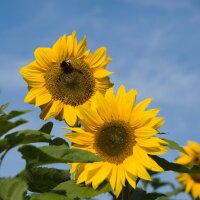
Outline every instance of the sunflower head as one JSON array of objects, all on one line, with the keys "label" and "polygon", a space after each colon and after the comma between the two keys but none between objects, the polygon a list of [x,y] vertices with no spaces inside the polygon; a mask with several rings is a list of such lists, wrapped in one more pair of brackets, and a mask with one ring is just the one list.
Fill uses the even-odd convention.
[{"label": "sunflower head", "polygon": [[[186,153],[187,154],[181,153],[180,157],[175,161],[178,163],[187,166],[191,166],[195,165],[200,166],[200,146],[198,143],[191,141],[189,141],[187,146],[183,147]],[[177,176],[177,180],[185,185],[185,190],[187,193],[191,193],[194,199],[199,198],[200,198],[200,174],[192,174],[180,173],[178,177]]]},{"label": "sunflower head", "polygon": [[71,127],[77,122],[77,113],[80,105],[90,105],[91,100],[97,91],[104,93],[107,89],[113,85],[108,76],[112,73],[105,69],[107,65],[111,60],[111,56],[106,58],[106,48],[102,47],[98,49],[93,53],[89,53],[89,50],[86,49],[86,37],[84,37],[78,44],[75,31],[71,35],[68,36],[64,35],[59,38],[52,48],[38,48],[35,52],[35,60],[31,63],[20,70],[20,72],[23,76],[24,80],[28,83],[28,87],[29,91],[25,99],[25,101],[41,108],[41,118],[45,120],[51,117],[55,117],[57,119],[62,120],[64,119]]},{"label": "sunflower head", "polygon": [[121,86],[115,96],[113,88],[108,89],[104,96],[98,92],[91,103],[91,107],[90,109],[84,106],[79,109],[79,118],[83,128],[69,128],[73,132],[65,135],[65,137],[73,143],[73,148],[77,148],[93,152],[101,158],[102,162],[88,163],[80,163],[72,164],[72,168],[71,172],[74,173],[78,183],[84,182],[87,184],[91,184],[95,189],[107,178],[109,179],[112,189],[118,197],[122,188],[127,180],[134,189],[136,185],[136,176],[146,180],[152,180],[146,169],[159,172],[164,170],[148,155],[158,155],[166,152],[166,148],[162,145],[166,142],[157,137],[158,129],[163,123],[163,117],[156,117],[160,109],[155,109],[145,110],[151,101],[151,97],[137,104],[135,103],[136,99],[137,91],[133,89],[126,93],[124,86]]}]

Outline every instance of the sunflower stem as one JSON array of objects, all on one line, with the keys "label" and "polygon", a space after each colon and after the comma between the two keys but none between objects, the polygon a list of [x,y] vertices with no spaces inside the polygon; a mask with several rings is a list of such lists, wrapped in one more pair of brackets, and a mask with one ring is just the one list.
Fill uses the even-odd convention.
[{"label": "sunflower stem", "polygon": [[122,192],[122,198],[120,199],[125,200],[129,200],[129,196],[130,186],[128,182],[126,180],[125,187],[123,187]]}]

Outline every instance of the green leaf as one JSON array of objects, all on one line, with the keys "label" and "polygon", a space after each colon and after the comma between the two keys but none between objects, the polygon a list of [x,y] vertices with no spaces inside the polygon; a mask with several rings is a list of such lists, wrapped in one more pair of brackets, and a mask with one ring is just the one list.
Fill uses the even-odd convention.
[{"label": "green leaf", "polygon": [[73,200],[68,198],[68,197],[58,194],[52,193],[45,193],[41,194],[33,194],[30,199],[31,200]]},{"label": "green leaf", "polygon": [[165,171],[170,171],[170,170],[172,171],[186,173],[200,173],[200,167],[198,166],[188,167],[178,164],[169,162],[163,158],[161,158],[157,156],[151,155],[150,157],[155,160],[158,165],[162,167]]},{"label": "green leaf", "polygon": [[110,192],[111,190],[110,184],[106,182],[102,183],[95,191],[92,187],[86,186],[82,184],[77,184],[73,181],[71,180],[60,184],[54,188],[54,191],[61,192],[61,191],[65,191],[68,198],[69,197],[70,199],[79,198],[88,198],[96,196],[103,193]]},{"label": "green leaf", "polygon": [[17,127],[17,126],[21,125],[25,123],[27,123],[27,121],[23,119],[19,119],[19,120],[13,122],[5,121],[0,121],[0,137],[5,134],[12,129]]},{"label": "green leaf", "polygon": [[0,108],[0,114],[4,114],[4,111],[9,105],[8,101],[7,103],[2,105]]},{"label": "green leaf", "polygon": [[143,200],[155,200],[160,197],[164,197],[165,195],[161,193],[157,193],[155,192],[153,193],[148,193],[142,198],[140,199]]},{"label": "green leaf", "polygon": [[66,142],[67,141],[62,138],[58,137],[56,138],[54,138],[54,139],[50,141],[50,145],[54,145],[58,146],[65,145],[68,147],[69,147],[69,144]]},{"label": "green leaf", "polygon": [[14,110],[10,112],[11,113],[5,114],[0,116],[0,121],[7,121],[14,118],[24,114],[30,112],[30,110]]},{"label": "green leaf", "polygon": [[49,134],[51,133],[53,127],[53,123],[51,122],[49,122],[45,124],[38,130],[44,133]]},{"label": "green leaf", "polygon": [[163,194],[154,192],[152,193],[145,193],[147,192],[139,188],[136,188],[131,195],[131,198],[129,199],[144,200],[154,200],[158,198],[159,197],[166,196]]},{"label": "green leaf", "polygon": [[90,152],[77,149],[70,149],[65,146],[67,145],[57,146],[53,145],[40,147],[38,148],[34,146],[30,145],[25,145],[21,147],[20,146],[19,150],[22,154],[27,163],[27,167],[30,167],[42,165],[56,163],[63,163],[82,162],[95,162],[100,161],[100,159],[92,153]]},{"label": "green leaf", "polygon": [[18,176],[26,180],[26,181],[28,185],[28,190],[32,192],[42,193],[44,192],[48,192],[58,185],[59,184],[68,180],[70,180],[70,174],[68,170],[64,170],[52,168],[44,168],[38,167],[40,168],[34,168],[27,170],[21,172]]},{"label": "green leaf", "polygon": [[0,179],[0,199],[3,200],[24,200],[24,195],[27,189],[27,185],[25,181],[19,178],[7,178],[3,179]]},{"label": "green leaf", "polygon": [[175,189],[174,185],[170,182],[162,181],[158,178],[154,178],[153,180],[152,178],[152,181],[147,183],[151,184],[151,186],[155,189],[157,189],[163,186],[167,186],[168,185],[173,189]]},{"label": "green leaf", "polygon": [[31,130],[22,130],[24,131],[20,131],[6,135],[4,139],[2,140],[0,140],[0,153],[5,150],[8,149],[9,149],[22,144],[26,144],[40,142],[49,142],[51,138],[51,136],[45,133],[39,131]]},{"label": "green leaf", "polygon": [[140,200],[146,195],[146,191],[143,190],[139,188],[134,189],[136,190],[132,190],[130,199],[135,199]]},{"label": "green leaf", "polygon": [[8,144],[6,139],[0,139],[0,153],[7,149],[8,148],[7,144]]},{"label": "green leaf", "polygon": [[177,150],[185,154],[187,154],[183,148],[183,147],[180,146],[175,142],[171,140],[166,139],[162,139],[164,140],[169,144],[165,145],[167,146],[171,149],[173,150]]}]

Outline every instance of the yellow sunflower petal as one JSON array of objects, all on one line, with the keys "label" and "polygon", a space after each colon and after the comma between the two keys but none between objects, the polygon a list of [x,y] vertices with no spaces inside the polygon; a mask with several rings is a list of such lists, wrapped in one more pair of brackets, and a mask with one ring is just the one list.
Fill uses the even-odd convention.
[{"label": "yellow sunflower petal", "polygon": [[137,129],[134,131],[134,134],[139,138],[149,138],[153,136],[158,133],[158,131],[150,127],[141,127]]},{"label": "yellow sunflower petal", "polygon": [[37,48],[34,53],[36,60],[37,63],[41,66],[47,68],[58,60],[58,58],[54,50],[50,48]]},{"label": "yellow sunflower petal", "polygon": [[49,102],[50,101],[51,101],[52,96],[47,90],[38,96],[37,97],[35,101],[35,107],[38,106],[40,106]]},{"label": "yellow sunflower petal", "polygon": [[111,74],[112,74],[114,73],[107,70],[100,68],[102,69],[95,70],[94,73],[94,77],[99,78],[103,78],[110,75]]},{"label": "yellow sunflower petal", "polygon": [[80,42],[77,47],[77,52],[76,56],[79,57],[87,56],[87,54],[85,54],[86,50],[86,45],[87,47],[86,40],[86,36],[84,36],[82,40]]},{"label": "yellow sunflower petal", "polygon": [[116,165],[112,165],[112,169],[110,173],[108,179],[109,177],[109,180],[112,190],[115,191],[116,184],[117,178],[117,166]]},{"label": "yellow sunflower petal", "polygon": [[67,47],[66,49],[67,45],[67,37],[65,34],[57,40],[57,41],[53,46],[53,50],[54,48],[57,53],[58,57],[58,58],[61,62],[62,60],[66,59],[67,55]]},{"label": "yellow sunflower petal", "polygon": [[179,157],[176,161],[176,162],[183,165],[187,165],[191,163],[192,159],[192,158],[186,155],[183,155],[185,156]]},{"label": "yellow sunflower petal", "polygon": [[67,47],[68,45],[67,52],[67,56],[69,57],[73,57],[75,55],[77,46],[76,32],[74,31],[71,33],[73,34],[67,37]]},{"label": "yellow sunflower petal", "polygon": [[103,163],[101,168],[99,170],[95,175],[94,177],[93,175],[92,184],[93,188],[95,189],[106,179],[112,168],[112,165],[107,162]]},{"label": "yellow sunflower petal", "polygon": [[118,165],[117,168],[117,178],[116,182],[115,191],[114,189],[116,197],[118,197],[121,192],[122,188],[123,188],[123,184],[125,180],[125,175],[123,170],[122,169],[121,165]]},{"label": "yellow sunflower petal", "polygon": [[96,109],[99,115],[103,121],[109,121],[111,116],[111,112],[109,103],[106,100],[101,93],[97,93],[96,96]]},{"label": "yellow sunflower petal", "polygon": [[24,102],[30,102],[35,99],[37,99],[35,98],[41,95],[41,94],[46,93],[46,89],[44,88],[34,88],[30,89],[30,90],[26,96],[24,100]]},{"label": "yellow sunflower petal", "polygon": [[131,186],[135,189],[136,187],[136,176],[132,174],[127,171],[125,171],[125,174],[126,178]]},{"label": "yellow sunflower petal", "polygon": [[61,107],[58,106],[62,103],[59,101],[53,101],[49,110],[47,107],[47,112],[45,113],[44,120],[46,120],[51,117],[56,115],[56,114],[60,112],[61,111],[57,109]]},{"label": "yellow sunflower petal", "polygon": [[98,127],[100,126],[98,125],[103,123],[103,122],[99,115],[97,114],[99,113],[93,112],[87,108],[85,107],[80,107],[79,110],[79,117],[81,121],[81,123],[86,129],[86,127],[92,130],[94,130]]},{"label": "yellow sunflower petal", "polygon": [[143,112],[145,110],[152,100],[152,98],[148,98],[144,100],[137,104],[134,108],[132,112],[132,117],[134,117],[134,115],[137,116],[137,114]]},{"label": "yellow sunflower petal", "polygon": [[137,165],[136,161],[135,161],[133,156],[131,156],[127,158],[124,162],[124,166],[126,170],[127,171],[132,174],[136,176],[137,174],[137,170],[136,165]]},{"label": "yellow sunflower petal", "polygon": [[87,60],[87,62],[89,62],[91,66],[91,68],[94,68],[98,66],[103,62],[104,62],[104,61],[106,57],[106,48],[104,47],[102,47],[98,49],[92,54],[90,56]]},{"label": "yellow sunflower petal", "polygon": [[144,166],[152,171],[160,172],[164,171],[163,168],[160,167],[154,160],[150,158],[142,148],[136,146],[133,151],[134,151],[134,155],[136,160],[142,164]]},{"label": "yellow sunflower petal", "polygon": [[77,120],[77,118],[76,114],[75,109],[74,107],[69,105],[65,105],[64,108],[64,116],[66,123],[70,126],[74,126]]}]

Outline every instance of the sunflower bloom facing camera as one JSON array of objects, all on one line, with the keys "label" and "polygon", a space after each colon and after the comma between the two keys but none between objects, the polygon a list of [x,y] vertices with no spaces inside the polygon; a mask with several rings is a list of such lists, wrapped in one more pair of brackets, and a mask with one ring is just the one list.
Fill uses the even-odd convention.
[{"label": "sunflower bloom facing camera", "polygon": [[[188,141],[188,146],[183,147],[185,151],[188,154],[181,153],[180,157],[175,161],[178,163],[187,166],[191,166],[195,165],[200,166],[200,145],[197,143],[192,141]],[[200,174],[192,174],[180,173],[180,174],[177,178],[177,180],[185,185],[185,190],[187,193],[191,193],[191,194],[194,199],[199,198],[200,198]]]},{"label": "sunflower bloom facing camera", "polygon": [[147,169],[158,172],[164,171],[149,155],[156,155],[166,153],[166,148],[163,146],[166,142],[155,136],[158,132],[157,129],[163,125],[163,118],[155,116],[159,113],[159,109],[155,109],[145,110],[151,101],[151,97],[137,104],[135,103],[136,99],[137,91],[133,89],[126,93],[124,86],[120,86],[115,97],[113,88],[108,89],[104,96],[98,92],[95,96],[91,104],[91,108],[89,109],[83,105],[79,110],[79,118],[83,128],[69,128],[72,132],[64,136],[73,143],[73,148],[78,148],[92,152],[100,157],[102,161],[91,163],[77,163],[71,164],[72,166],[71,173],[74,173],[77,183],[82,183],[91,184],[95,190],[107,177],[111,186],[117,197],[118,197],[126,181],[126,179],[134,189],[136,186],[136,176],[146,180],[151,180],[151,178],[147,171]]},{"label": "sunflower bloom facing camera", "polygon": [[77,123],[77,113],[80,105],[90,105],[90,102],[94,95],[98,91],[103,93],[113,85],[108,76],[112,73],[105,69],[107,65],[111,60],[111,56],[106,58],[106,48],[102,47],[98,49],[93,53],[90,54],[86,47],[86,37],[84,37],[78,44],[75,31],[71,35],[68,36],[64,35],[59,38],[52,48],[37,48],[34,54],[35,56],[35,61],[24,67],[20,71],[28,85],[29,91],[24,101],[35,105],[41,107],[41,113],[40,117],[45,120],[51,117],[55,117],[57,119],[66,121],[68,125],[73,126]]}]

